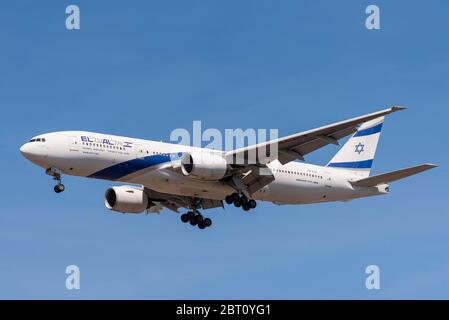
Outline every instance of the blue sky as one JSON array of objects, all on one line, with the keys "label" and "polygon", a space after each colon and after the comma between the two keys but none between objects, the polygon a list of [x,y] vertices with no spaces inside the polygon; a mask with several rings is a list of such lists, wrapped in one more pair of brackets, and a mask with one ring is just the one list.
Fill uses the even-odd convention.
[{"label": "blue sky", "polygon": [[[18,1],[0,4],[0,86],[2,173],[0,221],[0,298],[98,298],[201,299],[250,298],[259,299],[340,298],[449,298],[449,223],[447,195],[447,127],[449,95],[449,29],[447,25],[448,1],[344,1],[99,1]],[[19,155],[19,146],[36,134],[60,130],[79,129],[167,141],[173,128],[191,128],[193,120],[201,120],[206,128],[279,128],[280,136],[381,109],[396,104],[406,105],[409,110],[387,117],[373,170],[378,173],[424,162],[435,162],[441,167],[392,185],[391,195],[342,203],[300,206],[261,204],[250,215],[232,207],[209,211],[215,225],[204,232],[181,223],[177,215],[167,211],[158,216],[111,214],[103,205],[103,192],[115,182],[63,177],[67,191],[57,196],[53,191],[53,180]],[[81,31],[65,30],[65,6],[75,2],[81,9]],[[65,288],[65,266],[76,263],[81,269],[81,290],[71,292]],[[369,291],[365,288],[365,266],[376,263],[381,269],[381,290]],[[365,7],[376,3],[381,9],[381,31],[370,31],[365,28]],[[337,150],[333,145],[308,156],[307,161],[324,165]]]}]

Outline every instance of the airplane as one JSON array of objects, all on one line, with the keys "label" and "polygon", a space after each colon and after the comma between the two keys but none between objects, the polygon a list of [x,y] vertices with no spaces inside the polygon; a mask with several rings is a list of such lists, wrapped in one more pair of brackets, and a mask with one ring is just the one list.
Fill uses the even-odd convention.
[{"label": "airplane", "polygon": [[[105,193],[104,202],[107,209],[122,213],[157,213],[166,208],[178,213],[181,207],[189,210],[180,215],[182,222],[204,229],[212,225],[212,220],[200,214],[200,209],[224,208],[224,202],[247,211],[256,208],[258,201],[267,201],[277,204],[304,204],[351,200],[365,197],[388,194],[390,183],[436,167],[436,165],[428,163],[377,175],[369,176],[385,116],[404,109],[400,106],[394,106],[387,109],[338,122],[310,130],[228,151],[224,151],[82,131],[64,131],[41,134],[31,139],[20,148],[21,155],[41,168],[58,183],[53,187],[56,193],[64,192],[65,188],[61,181],[62,174],[114,181],[127,184],[109,187]],[[352,135],[325,166],[304,163],[304,156],[329,144],[339,145],[339,139]],[[258,154],[253,160],[251,154]]]}]

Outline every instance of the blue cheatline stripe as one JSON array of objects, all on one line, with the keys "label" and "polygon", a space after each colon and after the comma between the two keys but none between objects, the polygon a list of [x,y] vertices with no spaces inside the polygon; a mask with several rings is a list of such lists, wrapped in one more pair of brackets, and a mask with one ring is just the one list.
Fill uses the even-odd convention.
[{"label": "blue cheatline stripe", "polygon": [[361,169],[370,168],[372,167],[373,159],[369,159],[371,160],[358,161],[354,162],[343,162],[329,163],[328,166],[329,167],[350,168]]},{"label": "blue cheatline stripe", "polygon": [[374,134],[380,132],[382,127],[383,123],[381,123],[379,124],[374,126],[366,129],[362,129],[362,130],[356,132],[356,134],[352,137],[356,137],[369,135]]},{"label": "blue cheatline stripe", "polygon": [[158,155],[146,156],[148,157],[134,159],[114,165],[94,173],[87,177],[102,179],[111,180],[115,180],[143,169],[149,168],[149,167],[167,162],[181,157],[182,153],[178,153],[174,154]]}]

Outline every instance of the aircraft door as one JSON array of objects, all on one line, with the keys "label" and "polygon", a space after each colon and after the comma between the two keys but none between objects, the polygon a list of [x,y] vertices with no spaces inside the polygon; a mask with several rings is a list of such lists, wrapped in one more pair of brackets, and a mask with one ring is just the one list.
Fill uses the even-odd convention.
[{"label": "aircraft door", "polygon": [[143,160],[145,158],[146,154],[145,148],[140,144],[134,144],[135,150],[135,158]]}]

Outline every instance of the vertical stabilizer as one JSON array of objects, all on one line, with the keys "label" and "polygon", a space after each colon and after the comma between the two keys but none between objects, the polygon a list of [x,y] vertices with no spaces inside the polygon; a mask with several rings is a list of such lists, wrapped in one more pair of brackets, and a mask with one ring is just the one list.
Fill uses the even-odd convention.
[{"label": "vertical stabilizer", "polygon": [[375,155],[376,150],[380,136],[383,123],[385,117],[380,117],[364,123],[359,127],[357,131],[345,144],[330,161],[327,165],[329,167],[333,167],[352,172],[361,176],[369,176]]}]

